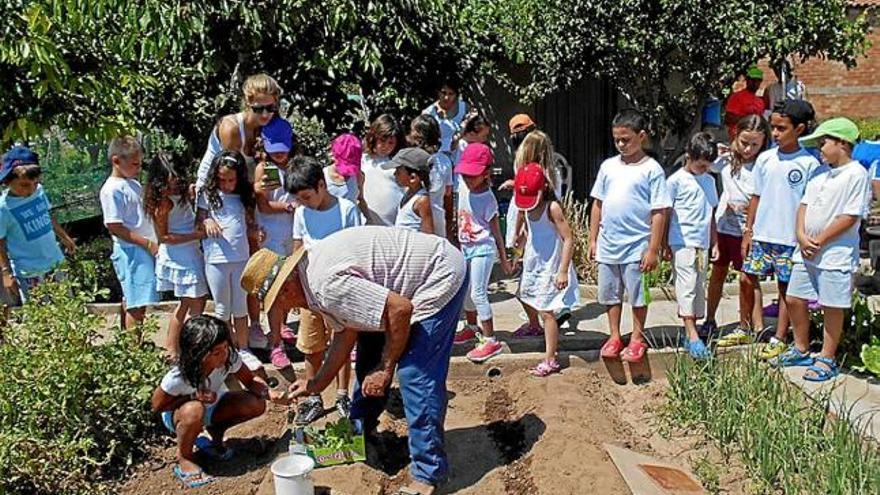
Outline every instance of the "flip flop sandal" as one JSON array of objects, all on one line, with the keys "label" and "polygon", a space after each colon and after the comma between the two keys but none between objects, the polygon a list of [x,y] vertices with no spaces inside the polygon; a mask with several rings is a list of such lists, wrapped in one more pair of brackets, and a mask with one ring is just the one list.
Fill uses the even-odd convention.
[{"label": "flip flop sandal", "polygon": [[623,351],[620,356],[621,360],[632,363],[640,362],[644,357],[648,347],[646,343],[633,340]]},{"label": "flip flop sandal", "polygon": [[815,361],[825,364],[829,368],[827,368],[814,364],[808,367],[806,371],[814,373],[812,375],[804,374],[803,379],[812,382],[824,382],[832,379],[839,375],[840,369],[836,362],[830,358],[822,357],[816,357]]},{"label": "flip flop sandal", "polygon": [[172,470],[175,477],[183,483],[185,487],[189,489],[202,487],[214,482],[216,478],[206,474],[200,469],[197,471],[188,473],[183,471],[179,465],[175,465]]},{"label": "flip flop sandal", "polygon": [[814,358],[792,346],[790,347],[784,352],[778,356],[772,364],[776,367],[810,366],[814,364]]},{"label": "flip flop sandal", "polygon": [[515,332],[514,330],[513,336],[517,338],[525,338],[539,336],[544,336],[544,330],[539,326],[533,326],[528,323],[523,323]]},{"label": "flip flop sandal", "polygon": [[623,343],[620,338],[609,338],[603,345],[601,349],[600,354],[602,358],[615,359],[619,357],[621,352],[624,348]]},{"label": "flip flop sandal", "polygon": [[545,360],[540,362],[539,364],[534,367],[529,369],[529,373],[533,376],[540,377],[546,377],[554,373],[558,373],[561,371],[561,367],[558,362],[554,360],[549,362]]},{"label": "flip flop sandal", "polygon": [[220,450],[209,438],[202,436],[198,436],[195,442],[195,445],[203,455],[214,461],[223,462],[229,461],[235,455],[235,451],[229,447]]}]

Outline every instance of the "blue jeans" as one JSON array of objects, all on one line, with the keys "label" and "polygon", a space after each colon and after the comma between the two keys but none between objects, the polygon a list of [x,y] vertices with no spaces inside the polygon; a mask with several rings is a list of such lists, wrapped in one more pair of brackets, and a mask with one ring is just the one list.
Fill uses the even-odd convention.
[{"label": "blue jeans", "polygon": [[[466,277],[453,299],[435,314],[411,326],[408,344],[398,364],[397,371],[409,432],[408,443],[411,459],[411,474],[414,479],[433,485],[441,484],[448,476],[448,462],[444,445],[444,425],[447,406],[447,392],[446,385],[453,339],[456,326],[469,285]],[[357,381],[354,388],[351,418],[363,420],[366,432],[373,430],[384,407],[386,397],[363,397],[359,384],[380,363],[385,337],[383,332],[359,332],[356,368]]]},{"label": "blue jeans", "polygon": [[489,255],[478,256],[467,259],[468,271],[471,282],[470,290],[465,300],[464,305],[466,311],[476,311],[478,316],[479,321],[484,321],[491,320],[493,316],[491,305],[488,298],[488,287],[491,278],[493,266],[496,258],[496,254],[493,250]]}]

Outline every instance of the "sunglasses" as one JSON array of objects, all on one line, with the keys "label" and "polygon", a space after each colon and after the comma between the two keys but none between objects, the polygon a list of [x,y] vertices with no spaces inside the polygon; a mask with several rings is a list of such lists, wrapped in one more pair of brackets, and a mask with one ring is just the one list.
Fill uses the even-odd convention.
[{"label": "sunglasses", "polygon": [[254,114],[272,113],[276,113],[278,109],[277,105],[273,104],[268,105],[250,105],[249,107]]}]

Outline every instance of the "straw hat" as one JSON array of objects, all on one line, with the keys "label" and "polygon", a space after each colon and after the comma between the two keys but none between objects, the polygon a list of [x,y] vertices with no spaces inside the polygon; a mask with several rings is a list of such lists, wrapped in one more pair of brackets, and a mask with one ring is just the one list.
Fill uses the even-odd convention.
[{"label": "straw hat", "polygon": [[284,283],[306,253],[305,249],[301,247],[288,257],[284,257],[266,248],[261,249],[250,257],[243,271],[240,282],[243,289],[249,294],[254,294],[263,304],[263,308],[268,311],[272,306]]}]

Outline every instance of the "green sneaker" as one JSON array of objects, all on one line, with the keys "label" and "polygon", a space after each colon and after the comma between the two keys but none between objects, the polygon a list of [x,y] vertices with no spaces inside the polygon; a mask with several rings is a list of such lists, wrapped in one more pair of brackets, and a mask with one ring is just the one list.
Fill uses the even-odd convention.
[{"label": "green sneaker", "polygon": [[765,344],[759,353],[759,357],[764,360],[769,360],[775,358],[784,352],[787,348],[787,344],[774,338],[769,343]]},{"label": "green sneaker", "polygon": [[730,347],[752,343],[752,336],[745,330],[741,328],[738,328],[730,333],[719,338],[716,344],[719,347]]}]

